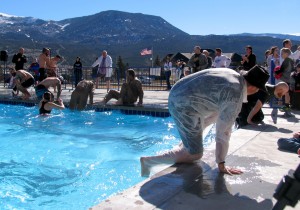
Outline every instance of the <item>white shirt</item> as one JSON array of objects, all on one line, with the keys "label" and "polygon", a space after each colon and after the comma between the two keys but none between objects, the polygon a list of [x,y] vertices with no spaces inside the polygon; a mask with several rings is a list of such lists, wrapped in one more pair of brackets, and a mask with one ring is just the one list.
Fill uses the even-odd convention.
[{"label": "white shirt", "polygon": [[170,71],[172,68],[172,62],[168,61],[170,62],[165,62],[164,65],[164,70],[166,71]]},{"label": "white shirt", "polygon": [[229,66],[231,62],[230,58],[228,58],[228,57],[224,55],[219,55],[221,56],[216,56],[212,65],[213,67],[218,68],[225,68],[229,67]]},{"label": "white shirt", "polygon": [[[106,71],[106,76],[104,77],[111,77],[112,73],[112,59],[108,54],[106,57],[105,63]],[[99,68],[100,68],[101,63],[102,63],[103,56],[101,55],[92,65],[92,67],[94,67],[98,65],[99,65]],[[98,72],[99,70],[98,68]]]}]

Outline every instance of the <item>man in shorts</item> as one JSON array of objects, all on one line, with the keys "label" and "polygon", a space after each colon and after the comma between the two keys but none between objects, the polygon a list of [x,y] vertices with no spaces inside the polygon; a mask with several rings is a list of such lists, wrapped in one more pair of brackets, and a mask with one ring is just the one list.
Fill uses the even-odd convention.
[{"label": "man in shorts", "polygon": [[57,101],[60,97],[61,93],[61,82],[59,78],[55,77],[49,77],[39,82],[39,84],[35,87],[35,91],[38,99],[41,100],[43,98],[43,94],[46,92],[50,92],[51,93],[53,97],[52,97],[54,100],[54,96],[49,89],[51,87],[56,87],[57,89],[57,95],[56,99]]},{"label": "man in shorts", "polygon": [[11,69],[11,74],[14,78],[14,80],[13,96],[17,95],[18,94],[17,92],[19,91],[23,93],[23,95],[22,99],[29,99],[31,96],[27,89],[28,88],[33,85],[34,85],[35,81],[33,76],[28,72],[24,70],[19,70],[17,71],[13,69],[12,71]]}]

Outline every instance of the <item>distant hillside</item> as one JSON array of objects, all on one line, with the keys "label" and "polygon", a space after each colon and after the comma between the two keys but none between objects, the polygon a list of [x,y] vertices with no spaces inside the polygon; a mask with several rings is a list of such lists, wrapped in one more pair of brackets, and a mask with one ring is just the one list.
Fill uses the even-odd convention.
[{"label": "distant hillside", "polygon": [[218,47],[222,48],[224,52],[235,52],[240,54],[244,53],[244,47],[249,44],[253,46],[254,52],[257,56],[259,62],[263,62],[265,50],[274,45],[281,47],[283,39],[288,38],[293,39],[293,44],[300,45],[299,37],[276,34],[255,35],[251,34],[240,34],[223,36],[217,35],[200,36],[190,35],[173,26],[160,17],[138,13],[131,13],[116,11],[105,11],[93,15],[62,20],[60,21],[47,21],[30,17],[12,17],[0,15],[0,50],[8,50],[9,54],[9,62],[12,56],[21,46],[25,48],[27,56],[32,57],[37,57],[43,47],[48,47],[52,49],[52,54],[59,54],[63,56],[64,60],[62,64],[73,65],[77,56],[81,57],[84,65],[89,66],[100,54],[103,49],[106,49],[116,63],[117,58],[121,56],[124,63],[128,63],[130,67],[139,66],[149,66],[151,63],[150,56],[141,56],[140,51],[145,48],[152,46],[154,53],[154,60],[157,56],[161,59],[167,54],[181,52],[192,52],[194,46],[199,45],[203,48],[209,48],[213,49]]}]

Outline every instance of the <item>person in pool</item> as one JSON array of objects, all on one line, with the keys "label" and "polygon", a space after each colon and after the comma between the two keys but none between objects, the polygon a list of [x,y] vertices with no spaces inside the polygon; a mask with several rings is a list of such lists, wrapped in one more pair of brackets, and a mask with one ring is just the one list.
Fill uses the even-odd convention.
[{"label": "person in pool", "polygon": [[58,101],[53,102],[52,95],[50,92],[46,92],[43,94],[43,98],[40,102],[39,105],[39,113],[40,115],[49,114],[51,113],[52,109],[64,109],[65,107],[62,100],[60,99],[58,99]]},{"label": "person in pool", "polygon": [[76,110],[80,111],[84,109],[86,107],[88,99],[89,98],[90,105],[94,104],[93,103],[94,88],[94,84],[92,81],[82,80],[77,85],[74,91],[72,92],[69,106],[70,110]]}]

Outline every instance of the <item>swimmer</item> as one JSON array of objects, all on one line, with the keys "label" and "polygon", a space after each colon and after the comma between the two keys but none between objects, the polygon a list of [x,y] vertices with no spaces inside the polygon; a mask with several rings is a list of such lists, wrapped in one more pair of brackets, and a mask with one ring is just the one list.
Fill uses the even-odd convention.
[{"label": "swimmer", "polygon": [[53,101],[52,96],[53,95],[49,92],[45,92],[43,95],[43,99],[40,101],[39,106],[39,114],[41,115],[50,114],[53,108],[54,109],[61,109],[61,110],[65,108],[65,107],[62,100],[60,99],[56,102],[51,102]]},{"label": "swimmer", "polygon": [[77,85],[74,91],[72,92],[70,101],[69,108],[72,110],[82,110],[86,107],[88,99],[88,98],[90,99],[89,101],[92,106],[93,102],[94,88],[94,84],[92,81],[82,80]]}]

